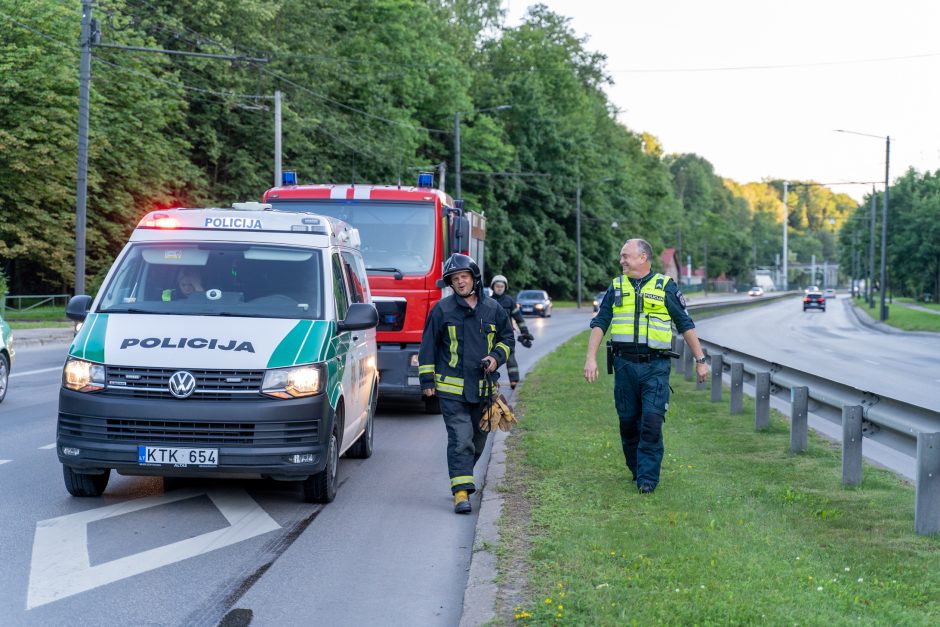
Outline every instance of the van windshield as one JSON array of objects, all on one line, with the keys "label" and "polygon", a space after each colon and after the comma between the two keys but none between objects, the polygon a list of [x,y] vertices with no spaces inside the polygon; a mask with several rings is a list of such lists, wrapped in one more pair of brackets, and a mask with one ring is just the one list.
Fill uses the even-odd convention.
[{"label": "van windshield", "polygon": [[430,270],[434,258],[435,230],[441,223],[436,219],[433,202],[396,202],[363,200],[333,201],[304,201],[268,199],[274,208],[283,211],[310,212],[341,219],[360,231],[361,251],[367,270],[382,268],[394,268],[406,275],[426,275]]},{"label": "van windshield", "polygon": [[320,319],[324,317],[322,254],[317,250],[260,244],[245,244],[178,242],[174,243],[134,243],[121,259],[103,290],[98,311],[104,313],[138,313]]}]

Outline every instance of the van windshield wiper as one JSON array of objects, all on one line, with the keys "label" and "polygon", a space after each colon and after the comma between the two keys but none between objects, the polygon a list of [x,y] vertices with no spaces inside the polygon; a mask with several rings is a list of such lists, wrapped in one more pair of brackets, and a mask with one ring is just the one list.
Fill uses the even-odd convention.
[{"label": "van windshield wiper", "polygon": [[386,272],[395,273],[395,280],[403,280],[403,276],[402,272],[398,269],[393,267],[367,267],[367,273],[372,271],[381,272]]}]

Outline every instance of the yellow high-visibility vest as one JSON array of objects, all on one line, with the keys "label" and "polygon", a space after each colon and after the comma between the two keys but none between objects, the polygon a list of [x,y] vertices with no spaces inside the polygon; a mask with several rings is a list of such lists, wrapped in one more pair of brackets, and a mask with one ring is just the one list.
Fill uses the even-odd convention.
[{"label": "yellow high-visibility vest", "polygon": [[656,273],[640,289],[641,310],[636,312],[637,296],[629,277],[621,276],[614,279],[613,284],[615,298],[613,306],[613,317],[610,329],[612,341],[632,344],[645,345],[654,350],[669,350],[672,346],[672,322],[665,302],[666,296],[665,287],[671,277]]}]

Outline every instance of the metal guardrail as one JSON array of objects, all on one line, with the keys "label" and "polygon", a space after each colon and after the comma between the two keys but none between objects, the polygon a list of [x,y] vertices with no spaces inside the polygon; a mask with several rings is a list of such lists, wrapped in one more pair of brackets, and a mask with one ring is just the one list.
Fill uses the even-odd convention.
[{"label": "metal guardrail", "polygon": [[[27,311],[49,304],[55,305],[58,299],[63,299],[63,309],[71,295],[69,294],[57,294],[55,295],[7,295],[0,300],[0,312],[9,309],[10,311],[21,312]],[[22,306],[23,299],[33,301],[38,301],[32,303],[25,307]],[[5,303],[16,300],[18,306],[14,307]]]},{"label": "metal guardrail", "polygon": [[[701,343],[712,363],[712,401],[720,401],[725,371],[731,374],[731,413],[740,413],[744,380],[755,386],[756,409],[755,428],[766,427],[770,397],[782,398],[791,404],[791,451],[796,453],[805,449],[807,412],[843,426],[843,484],[854,485],[861,482],[862,437],[877,441],[916,459],[915,531],[922,535],[940,532],[940,413],[894,398],[864,390],[795,368],[776,363],[700,338]],[[677,369],[690,381],[694,376],[693,355],[681,337],[677,339]],[[709,303],[707,310],[739,307],[742,302]],[[703,311],[707,308],[690,305],[689,310]]]}]

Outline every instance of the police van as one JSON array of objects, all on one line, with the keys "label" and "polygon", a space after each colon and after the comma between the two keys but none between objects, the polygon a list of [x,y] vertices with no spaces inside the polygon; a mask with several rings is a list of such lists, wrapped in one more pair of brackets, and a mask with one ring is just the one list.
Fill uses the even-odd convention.
[{"label": "police van", "polygon": [[378,387],[375,334],[378,318],[370,296],[357,230],[334,218],[308,213],[281,212],[259,203],[238,203],[230,209],[175,209],[148,213],[112,266],[96,297],[77,295],[68,303],[67,316],[83,323],[69,350],[60,391],[56,442],[66,487],[73,496],[99,496],[105,491],[112,469],[124,475],[259,477],[300,482],[307,502],[330,502],[336,494],[338,457],[369,458],[373,449],[373,423]]}]

